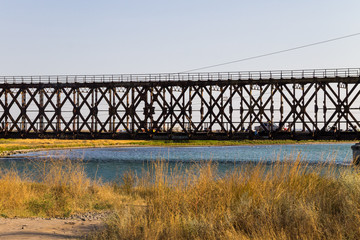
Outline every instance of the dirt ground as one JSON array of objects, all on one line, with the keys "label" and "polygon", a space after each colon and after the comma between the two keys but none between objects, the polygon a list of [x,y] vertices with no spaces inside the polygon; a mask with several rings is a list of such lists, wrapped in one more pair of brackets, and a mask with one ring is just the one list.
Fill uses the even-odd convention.
[{"label": "dirt ground", "polygon": [[103,223],[101,220],[85,221],[76,219],[76,220],[48,219],[33,218],[33,219],[28,218],[14,219],[8,219],[0,218],[0,239],[12,240],[33,239],[50,239],[48,240],[57,239],[55,240],[64,239],[75,239],[85,235],[92,231],[103,227]]}]

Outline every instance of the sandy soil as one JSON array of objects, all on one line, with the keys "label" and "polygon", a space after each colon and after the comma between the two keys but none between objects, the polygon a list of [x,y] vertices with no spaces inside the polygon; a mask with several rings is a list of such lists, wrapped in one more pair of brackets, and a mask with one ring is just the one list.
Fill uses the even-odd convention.
[{"label": "sandy soil", "polygon": [[48,240],[57,239],[75,239],[85,235],[92,231],[100,228],[104,226],[103,222],[101,220],[85,221],[79,219],[73,220],[51,219],[28,218],[14,219],[6,219],[0,218],[0,239],[12,240],[31,239],[50,239]]}]

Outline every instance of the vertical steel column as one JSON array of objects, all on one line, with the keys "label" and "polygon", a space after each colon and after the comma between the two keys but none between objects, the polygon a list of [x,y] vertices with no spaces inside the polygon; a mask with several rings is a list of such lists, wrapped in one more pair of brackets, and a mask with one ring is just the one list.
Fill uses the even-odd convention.
[{"label": "vertical steel column", "polygon": [[279,124],[288,128],[288,126],[285,126],[285,122],[283,122],[284,118],[284,111],[283,96],[283,86],[281,85],[279,86],[280,92],[280,120],[281,124]]},{"label": "vertical steel column", "polygon": [[5,103],[3,104],[5,104],[5,108],[4,111],[6,112],[5,117],[5,122],[4,126],[5,130],[5,136],[8,132],[8,128],[9,122],[8,124],[8,119],[10,112],[9,106],[8,103],[8,95],[10,90],[8,89],[6,89],[5,92],[5,100],[4,98]]},{"label": "vertical steel column", "polygon": [[99,92],[98,88],[95,88],[95,97],[94,102],[95,100],[95,106],[94,106],[96,111],[95,112],[96,116],[95,117],[95,123],[94,121],[95,127],[95,133],[98,133],[98,117],[97,117],[99,112],[98,109],[98,90]]},{"label": "vertical steel column", "polygon": [[77,111],[77,117],[76,115],[77,121],[77,131],[79,134],[80,130],[80,113],[81,115],[80,110],[80,88],[77,88],[77,105],[76,103]]},{"label": "vertical steel column", "polygon": [[228,99],[229,103],[229,111],[230,123],[230,127],[229,131],[231,135],[233,131],[233,104],[233,87],[234,86],[230,85],[230,94]]},{"label": "vertical steel column", "polygon": [[162,127],[163,131],[168,131],[168,127],[166,127],[166,114],[167,116],[166,107],[166,92],[164,87],[163,90],[163,102],[162,106],[163,110],[162,109],[163,121],[163,125]]},{"label": "vertical steel column", "polygon": [[185,98],[186,88],[182,86],[181,88],[182,102],[181,110],[182,116],[182,125],[183,129],[185,129],[186,131],[185,120],[185,116],[186,112],[185,105]]},{"label": "vertical steel column", "polygon": [[324,123],[323,130],[326,131],[326,118],[327,120],[326,115],[327,110],[326,103],[326,86],[324,83],[323,88],[324,95],[323,102],[323,121]]},{"label": "vertical steel column", "polygon": [[248,85],[250,86],[249,104],[250,107],[249,112],[250,110],[250,115],[249,115],[250,117],[249,130],[250,132],[252,131],[252,127],[253,117],[252,119],[254,112],[254,106],[252,104],[252,90],[253,86],[252,84]]},{"label": "vertical steel column", "polygon": [[192,88],[191,86],[187,87],[189,88],[189,128],[188,130],[190,134],[192,131]]},{"label": "vertical steel column", "polygon": [[296,89],[295,83],[292,84],[293,88],[293,92],[292,107],[292,114],[293,112],[292,127],[293,127],[292,130],[294,133],[296,130],[296,111],[297,107],[296,102],[296,92],[295,87]]},{"label": "vertical steel column", "polygon": [[76,88],[74,88],[72,89],[73,95],[73,115],[74,113],[73,120],[73,135],[76,131],[76,125],[77,127],[76,123],[78,119],[77,118],[77,103],[76,92]]},{"label": "vertical steel column", "polygon": [[58,135],[61,131],[61,89],[59,88],[57,89],[56,90],[56,119],[57,119],[56,128]]},{"label": "vertical steel column", "polygon": [[109,106],[109,124],[108,131],[109,133],[113,131],[112,124],[112,118],[113,110],[112,106],[113,108],[112,104],[113,106],[112,101],[112,88],[109,87],[108,89],[109,97],[108,96],[109,104],[108,102]]},{"label": "vertical steel column", "polygon": [[302,115],[301,113],[303,125],[302,127],[302,131],[305,132],[305,123],[306,125],[305,118],[305,94],[304,85],[301,85],[302,90],[302,94],[301,109]]},{"label": "vertical steel column", "polygon": [[240,118],[241,126],[241,130],[245,130],[245,126],[244,124],[245,120],[243,116],[244,109],[243,102],[243,85],[240,85],[240,96],[241,94],[240,98],[241,96],[240,109]]},{"label": "vertical steel column", "polygon": [[227,131],[224,125],[224,104],[223,99],[224,97],[223,86],[220,87],[221,101],[220,117],[221,125],[221,131],[225,130]]},{"label": "vertical steel column", "polygon": [[[274,133],[273,125],[274,127],[274,95],[273,97],[274,93],[274,85],[275,84],[271,83],[271,94],[270,99],[271,103],[269,104],[271,104],[270,109],[270,115],[271,123],[273,123],[269,126],[271,126],[270,136],[271,138],[273,131]],[[278,125],[281,127],[281,124]]]},{"label": "vertical steel column", "polygon": [[129,108],[130,110],[129,101],[129,96],[130,92],[127,88],[126,91],[127,92],[126,99],[126,110],[127,108],[126,117],[126,124],[128,130],[129,128],[129,115],[130,113]]},{"label": "vertical steel column", "polygon": [[347,109],[346,110],[346,114],[345,112],[346,118],[346,131],[349,131],[349,113],[350,109],[349,108],[349,103],[348,101],[349,97],[348,84],[346,81],[345,86],[346,92],[346,96],[345,105]]},{"label": "vertical steel column", "polygon": [[[264,87],[260,86],[260,110],[259,108],[260,114],[260,123],[264,122],[263,121],[263,113],[264,115],[263,110],[264,110],[263,103],[262,92],[263,94],[263,88]],[[273,124],[269,125],[272,126],[272,125]]]},{"label": "vertical steel column", "polygon": [[116,110],[117,112],[116,105],[116,100],[115,102],[116,96],[115,97],[116,93],[116,87],[113,87],[112,90],[112,110],[113,108],[112,117],[112,129],[113,133],[116,133],[116,128],[115,130],[116,124]]},{"label": "vertical steel column", "polygon": [[21,116],[22,114],[21,121],[21,131],[24,132],[26,131],[26,91],[27,90],[23,89],[21,91],[21,109],[22,107],[21,112]]},{"label": "vertical steel column", "polygon": [[171,110],[170,121],[170,129],[169,129],[171,133],[173,130],[173,117],[175,109],[174,105],[173,104],[173,86],[171,86],[170,89],[170,104],[172,111]]},{"label": "vertical steel column", "polygon": [[210,111],[210,120],[209,127],[209,131],[212,132],[212,123],[213,117],[212,119],[214,107],[213,105],[212,96],[213,96],[212,91],[212,85],[208,86],[210,87],[210,109],[207,110]]},{"label": "vertical steel column", "polygon": [[320,84],[316,83],[315,82],[315,87],[316,91],[315,96],[315,104],[314,108],[315,122],[315,126],[313,128],[313,133],[317,127],[318,129],[318,108],[319,110],[318,105],[318,93],[319,89],[318,85]]},{"label": "vertical steel column", "polygon": [[150,102],[149,106],[148,113],[150,117],[150,127],[149,127],[152,134],[154,131],[155,126],[154,125],[153,112],[154,114],[153,110],[154,94],[154,90],[152,86],[150,89]]},{"label": "vertical steel column", "polygon": [[131,118],[131,131],[133,135],[135,132],[135,104],[134,106],[135,98],[135,88],[133,85],[131,88],[131,112],[130,110]]},{"label": "vertical steel column", "polygon": [[201,96],[200,111],[200,119],[201,117],[200,121],[202,125],[201,128],[202,129],[204,129],[204,125],[205,125],[203,121],[204,119],[204,104],[203,99],[204,93],[203,95],[204,91],[204,86],[201,86]]},{"label": "vertical steel column", "polygon": [[341,90],[340,92],[341,86],[339,81],[338,84],[338,88],[337,105],[339,106],[336,106],[337,113],[338,119],[337,118],[338,124],[336,133],[337,132],[339,135],[341,127],[341,122],[340,124],[341,120]]},{"label": "vertical steel column", "polygon": [[44,125],[43,120],[45,112],[44,105],[44,89],[40,89],[39,94],[40,92],[39,101],[39,120],[40,124],[39,128],[41,134],[42,133],[44,132]]},{"label": "vertical steel column", "polygon": [[90,89],[91,93],[91,133],[93,136],[95,129],[95,104],[94,100],[95,96],[94,91],[95,93],[94,88],[92,88]]}]

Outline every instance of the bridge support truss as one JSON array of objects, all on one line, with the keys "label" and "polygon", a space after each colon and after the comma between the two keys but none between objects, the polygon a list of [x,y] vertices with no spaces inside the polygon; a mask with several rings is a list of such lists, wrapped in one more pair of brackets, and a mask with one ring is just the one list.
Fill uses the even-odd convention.
[{"label": "bridge support truss", "polygon": [[296,139],[359,139],[360,99],[359,72],[333,70],[319,76],[315,69],[312,74],[293,72],[259,72],[255,75],[250,73],[245,77],[241,74],[224,77],[224,73],[195,75],[183,75],[183,79],[170,75],[165,80],[159,75],[145,75],[149,77],[124,81],[125,75],[120,75],[117,79],[112,76],[98,81],[96,77],[90,78],[73,76],[70,82],[64,75],[60,82],[58,76],[54,83],[49,76],[46,82],[39,77],[10,80],[4,77],[0,89],[0,137],[53,137],[64,138],[175,139],[245,139],[249,138]]}]

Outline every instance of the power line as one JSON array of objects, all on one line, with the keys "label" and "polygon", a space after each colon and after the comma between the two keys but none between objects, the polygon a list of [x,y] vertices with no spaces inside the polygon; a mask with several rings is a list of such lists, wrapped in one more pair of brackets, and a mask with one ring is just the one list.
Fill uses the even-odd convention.
[{"label": "power line", "polygon": [[296,50],[313,46],[327,43],[340,40],[347,38],[350,38],[355,36],[360,35],[360,31],[356,33],[340,37],[330,39],[322,41],[304,45],[287,49],[268,53],[250,57],[245,58],[237,60],[221,63],[202,67],[188,70],[179,73],[185,73],[202,70],[215,67],[222,66],[239,62],[241,62],[255,59],[265,57],[282,53]]}]

